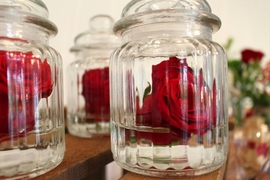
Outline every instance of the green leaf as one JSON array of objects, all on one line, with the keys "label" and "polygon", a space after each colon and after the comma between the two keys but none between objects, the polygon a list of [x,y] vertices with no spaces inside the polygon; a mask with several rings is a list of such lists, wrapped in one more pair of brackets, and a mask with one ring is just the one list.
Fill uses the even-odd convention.
[{"label": "green leaf", "polygon": [[229,51],[232,45],[233,41],[232,37],[231,39],[230,37],[227,42],[224,46],[225,50],[228,51]]},{"label": "green leaf", "polygon": [[143,97],[143,101],[146,97],[146,96],[150,94],[151,90],[151,85],[148,81],[148,87],[145,89]]},{"label": "green leaf", "polygon": [[130,142],[131,144],[135,144],[137,141],[136,136],[135,135],[131,135],[130,138]]}]

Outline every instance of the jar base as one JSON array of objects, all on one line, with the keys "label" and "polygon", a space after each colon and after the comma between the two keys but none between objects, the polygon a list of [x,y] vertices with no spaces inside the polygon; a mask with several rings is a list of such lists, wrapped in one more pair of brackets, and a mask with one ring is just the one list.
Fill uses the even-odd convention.
[{"label": "jar base", "polygon": [[228,140],[226,136],[223,136],[226,130],[226,126],[219,126],[212,129],[201,135],[196,135],[194,134],[189,137],[187,142],[183,137],[186,137],[185,134],[176,141],[171,142],[172,133],[169,128],[145,127],[137,130],[125,128],[112,123],[112,132],[111,136],[112,148],[114,159],[119,165],[121,167],[129,171],[149,176],[157,177],[170,178],[181,177],[185,176],[190,177],[201,175],[214,171],[223,165],[227,158],[227,149],[228,151],[227,142]]},{"label": "jar base", "polygon": [[[41,175],[53,169],[61,163],[64,157],[65,148],[64,135],[64,127],[63,125],[56,130],[44,133],[39,133],[37,134],[33,132],[30,133],[26,136],[15,139],[7,140],[0,142],[0,148],[4,148],[0,150],[0,178],[16,180],[17,179],[27,179],[36,177]],[[11,142],[13,144],[13,148],[9,150],[8,146]],[[17,147],[14,146],[17,145]]]},{"label": "jar base", "polygon": [[60,156],[62,157],[59,157],[57,161],[53,163],[56,163],[50,166],[48,166],[45,168],[39,169],[31,171],[31,173],[21,174],[15,176],[9,177],[8,173],[9,174],[12,173],[12,169],[14,170],[15,169],[19,169],[16,167],[12,168],[9,168],[6,172],[5,170],[1,170],[2,173],[1,174],[5,174],[5,176],[2,176],[0,175],[0,180],[3,177],[4,177],[5,180],[14,180],[29,179],[37,177],[46,173],[57,167],[63,160],[64,158],[64,156]]},{"label": "jar base", "polygon": [[134,167],[127,164],[120,163],[117,159],[114,159],[119,166],[128,171],[139,174],[152,177],[165,178],[171,178],[188,177],[192,177],[201,175],[209,173],[214,171],[221,167],[226,162],[223,162],[218,164],[214,164],[210,166],[204,167],[202,167],[198,169],[193,169],[175,170],[160,170],[152,168],[147,169],[143,169],[138,167]]},{"label": "jar base", "polygon": [[110,122],[106,121],[95,121],[95,118],[91,118],[81,117],[79,115],[75,115],[69,114],[68,117],[68,129],[69,133],[75,136],[85,138],[106,138],[110,137]]}]

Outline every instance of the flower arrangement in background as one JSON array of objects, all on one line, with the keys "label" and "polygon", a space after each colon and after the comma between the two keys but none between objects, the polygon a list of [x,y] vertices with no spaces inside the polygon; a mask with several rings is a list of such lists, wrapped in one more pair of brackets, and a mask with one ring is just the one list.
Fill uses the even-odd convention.
[{"label": "flower arrangement in background", "polygon": [[[241,179],[259,179],[255,176],[265,167],[270,155],[269,153],[270,146],[269,142],[270,138],[270,81],[270,61],[264,61],[264,53],[261,51],[248,48],[242,50],[240,58],[236,59],[229,59],[228,63],[229,73],[229,79],[228,83],[230,94],[230,98],[232,106],[233,112],[232,116],[235,121],[233,141],[231,151],[234,157],[229,159],[228,164],[229,169],[237,167],[237,171],[231,170],[233,177],[238,177]],[[232,41],[231,38],[224,47],[229,52]]]},{"label": "flower arrangement in background", "polygon": [[[241,52],[241,59],[229,59],[228,64],[229,72],[232,73],[232,80],[233,90],[229,87],[231,91],[232,96],[234,96],[236,107],[242,107],[243,100],[247,98],[251,100],[251,109],[243,114],[238,113],[242,111],[242,109],[238,109],[236,110],[238,114],[236,119],[240,120],[238,119],[254,114],[256,108],[270,107],[270,61],[263,65],[262,61],[264,56],[263,52],[250,49],[243,49]],[[225,47],[228,51],[232,42],[231,38],[228,43]]]}]

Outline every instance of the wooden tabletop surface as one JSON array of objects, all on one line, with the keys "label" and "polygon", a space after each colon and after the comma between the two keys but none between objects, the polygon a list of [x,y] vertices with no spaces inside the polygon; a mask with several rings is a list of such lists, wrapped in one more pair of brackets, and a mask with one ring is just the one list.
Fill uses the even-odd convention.
[{"label": "wooden tabletop surface", "polygon": [[64,158],[62,162],[54,169],[48,172],[41,176],[34,178],[36,180],[78,180],[83,179],[98,171],[105,167],[104,166],[113,161],[112,154],[110,148],[110,138],[100,139],[93,139],[81,138],[73,136],[69,134],[66,134],[66,150]]}]

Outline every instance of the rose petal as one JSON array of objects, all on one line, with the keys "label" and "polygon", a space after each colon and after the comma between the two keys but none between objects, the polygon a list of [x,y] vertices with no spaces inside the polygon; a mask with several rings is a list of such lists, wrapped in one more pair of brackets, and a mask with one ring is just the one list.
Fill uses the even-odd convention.
[{"label": "rose petal", "polygon": [[85,109],[87,113],[94,114],[109,114],[110,106],[109,108],[110,104],[109,98],[110,100],[109,93],[109,69],[107,66],[106,68],[98,69],[93,69],[85,71],[85,72],[82,77],[82,95],[84,96],[85,102]]}]

